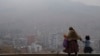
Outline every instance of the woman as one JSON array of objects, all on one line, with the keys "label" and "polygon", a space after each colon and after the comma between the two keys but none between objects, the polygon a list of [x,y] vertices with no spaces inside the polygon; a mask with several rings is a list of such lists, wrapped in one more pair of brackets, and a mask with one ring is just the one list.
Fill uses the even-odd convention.
[{"label": "woman", "polygon": [[77,40],[81,40],[81,39],[76,32],[72,27],[69,27],[69,31],[68,35],[64,35],[64,38],[68,39],[67,40],[67,46],[64,51],[64,52],[68,53],[68,56],[72,55],[71,54],[71,53],[75,53],[75,56],[77,56],[77,51],[78,53],[79,49],[78,45]]}]

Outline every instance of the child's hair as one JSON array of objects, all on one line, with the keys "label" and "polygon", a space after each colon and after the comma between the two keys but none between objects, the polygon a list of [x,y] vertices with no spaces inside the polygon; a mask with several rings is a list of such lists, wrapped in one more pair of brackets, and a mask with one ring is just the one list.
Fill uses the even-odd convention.
[{"label": "child's hair", "polygon": [[67,35],[65,33],[63,37],[66,38],[67,38]]},{"label": "child's hair", "polygon": [[90,40],[90,36],[88,35],[86,35],[85,39],[88,40]]}]

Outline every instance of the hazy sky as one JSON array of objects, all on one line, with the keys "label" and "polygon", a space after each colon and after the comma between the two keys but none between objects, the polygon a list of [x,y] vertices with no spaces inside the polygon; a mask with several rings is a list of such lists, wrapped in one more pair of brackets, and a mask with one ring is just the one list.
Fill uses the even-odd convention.
[{"label": "hazy sky", "polygon": [[100,0],[70,0],[76,2],[80,2],[84,4],[91,5],[100,6]]},{"label": "hazy sky", "polygon": [[[100,30],[99,28],[100,12],[100,1],[98,0],[0,0],[0,27],[1,25],[5,27],[1,27],[4,28],[19,28],[27,30],[25,29],[27,29],[32,31],[35,25],[36,27],[36,28],[48,31],[48,32],[50,31],[54,31],[56,29],[60,30],[63,29],[63,31],[67,30],[68,26],[74,26],[79,30],[79,27],[81,31],[79,32],[83,32],[84,34],[93,32],[95,32],[90,29],[96,29],[97,31]],[[85,31],[87,33],[84,33]]]},{"label": "hazy sky", "polygon": [[[53,13],[55,15],[54,13],[59,13],[57,14],[64,13],[65,12],[66,14],[65,10],[66,12],[68,7],[69,11],[71,9],[73,9],[79,10],[75,8],[74,5],[79,6],[80,4],[84,4],[86,5],[84,6],[89,6],[87,4],[91,5],[94,6],[92,5],[97,6],[95,5],[99,6],[100,4],[99,0],[0,0],[0,20],[1,22],[0,23],[3,23],[7,21],[17,21],[15,20],[20,21],[22,20],[23,22],[23,19],[28,19],[29,20],[30,18],[31,22],[33,19],[33,22],[35,18],[35,21],[37,17],[38,21],[42,21],[41,20],[40,18],[47,20],[47,18],[42,18],[42,17],[46,16],[50,17],[47,15],[51,15],[51,17],[53,17]],[[74,10],[72,11],[76,12]],[[58,19],[60,17],[59,15]],[[79,4],[77,3],[81,3]],[[77,4],[79,5],[76,5]]]}]

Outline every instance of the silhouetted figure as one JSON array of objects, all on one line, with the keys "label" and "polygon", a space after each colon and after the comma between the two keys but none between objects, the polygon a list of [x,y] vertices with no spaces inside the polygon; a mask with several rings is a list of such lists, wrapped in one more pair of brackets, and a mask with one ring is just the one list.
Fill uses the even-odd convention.
[{"label": "silhouetted figure", "polygon": [[67,45],[63,51],[69,54],[67,55],[70,56],[71,56],[71,53],[75,53],[75,56],[77,56],[77,52],[79,51],[79,47],[77,41],[77,40],[81,40],[81,39],[74,29],[71,27],[69,27],[69,31],[68,35],[64,35],[64,38],[68,39],[67,40]]},{"label": "silhouetted figure", "polygon": [[85,38],[85,41],[82,42],[85,44],[84,51],[84,53],[92,53],[93,50],[91,46],[89,45],[91,44],[90,40],[90,36],[88,34]]}]

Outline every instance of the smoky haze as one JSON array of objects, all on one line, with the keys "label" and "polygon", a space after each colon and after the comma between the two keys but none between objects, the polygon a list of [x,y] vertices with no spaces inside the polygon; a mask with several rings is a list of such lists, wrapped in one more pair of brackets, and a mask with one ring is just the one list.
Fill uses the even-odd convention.
[{"label": "smoky haze", "polygon": [[83,37],[87,34],[91,35],[91,37],[95,39],[97,36],[97,38],[100,37],[99,35],[100,29],[100,21],[99,23],[100,19],[99,20],[100,16],[100,7],[98,6],[88,5],[77,2],[75,2],[68,0],[0,0],[0,30],[11,31],[9,30],[19,29],[23,31],[24,32],[29,32],[33,33],[36,29],[37,30],[43,33],[48,33],[46,32],[52,33],[61,32],[66,33],[68,29],[69,26],[73,26],[79,34]]}]

